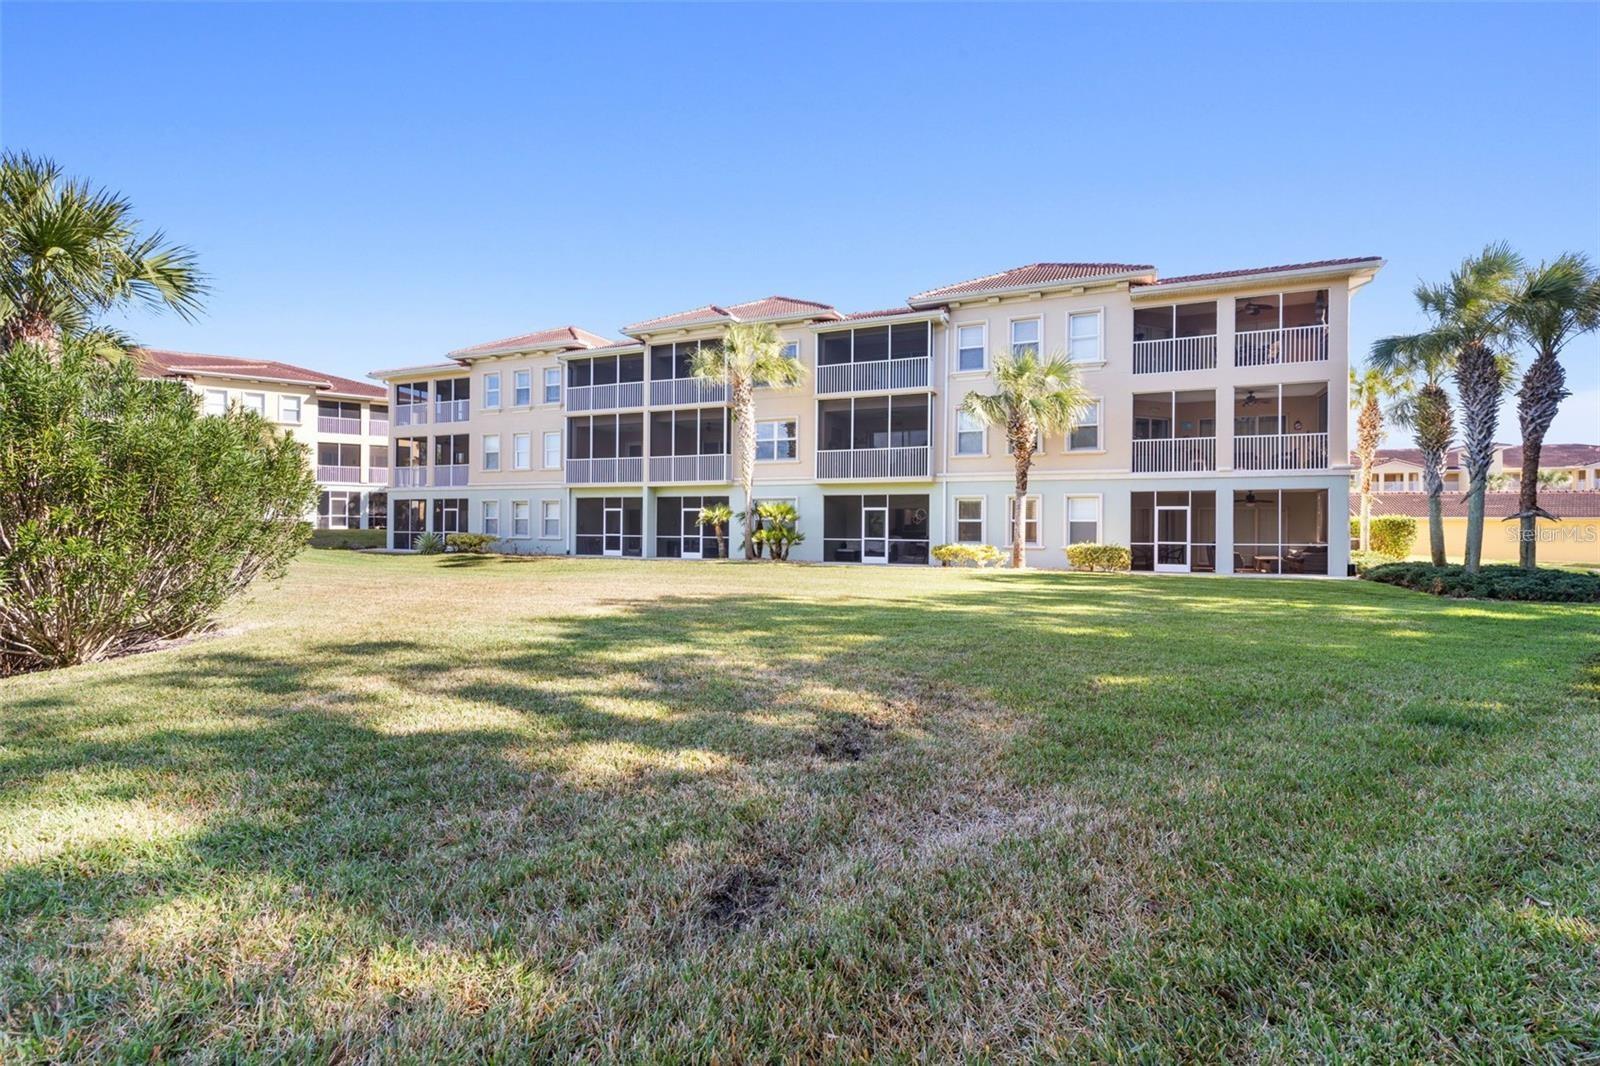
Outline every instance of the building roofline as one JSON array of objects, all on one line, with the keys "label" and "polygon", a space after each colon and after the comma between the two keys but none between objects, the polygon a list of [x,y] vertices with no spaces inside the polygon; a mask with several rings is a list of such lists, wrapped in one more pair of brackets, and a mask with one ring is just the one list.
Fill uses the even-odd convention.
[{"label": "building roofline", "polygon": [[1347,277],[1359,274],[1375,274],[1387,264],[1380,256],[1346,262],[1276,268],[1268,267],[1241,273],[1223,273],[1211,276],[1181,277],[1168,281],[1158,281],[1133,287],[1131,294],[1133,298],[1177,292],[1235,287],[1265,280],[1291,280],[1321,277]]},{"label": "building roofline", "polygon": [[[1085,288],[1150,276],[1154,271],[1154,267],[1130,271],[1122,271],[1042,282],[1034,282],[981,289],[943,296],[930,295],[971,282],[959,282],[915,295],[907,299],[907,304],[914,309],[948,306],[1021,293],[1055,291],[1066,289]],[[997,277],[1027,267],[1016,267],[985,277]]]}]

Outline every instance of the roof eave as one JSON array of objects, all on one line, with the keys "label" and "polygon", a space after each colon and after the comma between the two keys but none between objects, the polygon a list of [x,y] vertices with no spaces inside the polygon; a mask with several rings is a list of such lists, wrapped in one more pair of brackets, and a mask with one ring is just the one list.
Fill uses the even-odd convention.
[{"label": "roof eave", "polygon": [[916,309],[953,305],[966,302],[974,302],[1002,296],[1036,292],[1040,293],[1089,287],[1152,276],[1153,270],[1140,270],[1098,275],[1041,283],[1033,283],[989,288],[945,296],[918,296],[907,299],[907,304]]},{"label": "roof eave", "polygon": [[1159,281],[1132,289],[1132,296],[1136,299],[1149,295],[1164,295],[1168,293],[1222,289],[1254,284],[1265,281],[1294,281],[1324,278],[1345,278],[1363,276],[1363,285],[1386,265],[1386,260],[1379,258],[1335,266],[1310,267],[1286,271],[1262,271],[1225,277],[1163,283]]},{"label": "roof eave", "polygon": [[923,309],[915,309],[899,314],[857,319],[852,319],[847,316],[832,321],[811,323],[810,328],[814,331],[841,328],[853,328],[861,326],[884,325],[913,321],[934,321],[944,323],[949,321],[948,311],[942,306]]}]

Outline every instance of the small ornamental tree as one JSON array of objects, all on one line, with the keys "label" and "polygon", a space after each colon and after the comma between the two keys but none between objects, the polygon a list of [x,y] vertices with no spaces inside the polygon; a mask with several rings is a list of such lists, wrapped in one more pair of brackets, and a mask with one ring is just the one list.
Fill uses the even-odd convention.
[{"label": "small ornamental tree", "polygon": [[0,357],[0,673],[76,664],[142,649],[158,641],[195,633],[213,624],[219,610],[258,578],[278,576],[308,536],[303,517],[315,503],[315,487],[303,447],[248,411],[205,417],[194,394],[176,383],[138,380],[131,360],[102,363],[80,339],[64,336],[54,345],[22,343]]}]

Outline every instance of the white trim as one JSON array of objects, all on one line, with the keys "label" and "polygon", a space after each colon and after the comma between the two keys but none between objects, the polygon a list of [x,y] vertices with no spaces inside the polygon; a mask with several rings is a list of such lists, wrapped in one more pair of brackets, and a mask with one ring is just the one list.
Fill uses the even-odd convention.
[{"label": "white trim", "polygon": [[1063,495],[1063,547],[1067,547],[1074,543],[1071,539],[1071,501],[1078,499],[1091,499],[1095,501],[1095,532],[1094,543],[1103,543],[1104,519],[1104,493],[1078,493],[1070,492]]},{"label": "white trim", "polygon": [[1383,269],[1387,260],[1376,258],[1335,266],[1311,267],[1288,271],[1259,271],[1254,273],[1182,282],[1160,282],[1134,287],[1130,291],[1133,298],[1202,289],[1223,289],[1249,285],[1260,280],[1326,278],[1332,280],[1346,280],[1354,276]]},{"label": "white trim", "polygon": [[[756,451],[755,462],[764,464],[800,462],[801,418],[796,416],[779,416],[767,418],[758,418],[754,424]],[[762,425],[788,423],[794,426],[793,436],[789,438],[773,438],[772,443],[776,444],[778,440],[789,440],[793,445],[793,453],[790,457],[763,459],[759,454],[761,441],[759,433]],[[732,427],[725,424],[725,431]]]},{"label": "white trim", "polygon": [[[486,433],[481,435],[480,445],[481,469],[486,472],[499,472],[501,452],[500,443],[501,438],[499,433]],[[488,461],[491,453],[494,457],[495,463],[491,467]],[[490,441],[495,442],[492,451],[489,446]]]},{"label": "white trim", "polygon": [[[987,515],[986,496],[981,495],[973,496],[953,496],[952,520],[954,527],[952,542],[964,544],[987,544]],[[961,503],[976,501],[979,505],[978,528],[978,538],[974,541],[962,541],[960,528],[963,522],[960,513]]]},{"label": "white trim", "polygon": [[[499,410],[502,403],[502,392],[501,371],[485,372],[482,376],[480,391],[481,395],[481,410]],[[489,391],[488,383],[491,377],[494,381],[494,403],[489,402]]]},{"label": "white trim", "polygon": [[[531,433],[525,432],[512,434],[512,461],[511,470],[529,470],[531,466]],[[518,452],[519,443],[525,446],[525,454],[519,457]]]},{"label": "white trim", "polygon": [[[500,536],[499,513],[499,506],[500,502],[498,498],[485,498],[480,501],[480,531],[486,535]],[[492,531],[488,528],[491,520],[496,528]],[[489,512],[492,507],[493,512],[492,518]]]},{"label": "white trim", "polygon": [[[907,300],[910,307],[946,305],[953,307],[968,302],[974,302],[1006,294],[1044,294],[1063,290],[1084,289],[1103,286],[1109,283],[1153,276],[1157,271],[1152,268],[1037,283],[1020,284],[975,290],[954,294],[937,295],[944,290],[973,282],[962,282],[917,294]],[[1012,272],[1008,270],[998,274]]]},{"label": "white trim", "polygon": [[[258,414],[263,418],[267,418],[267,395],[266,391],[243,390],[240,395],[239,406],[241,410],[252,411]],[[259,399],[259,405],[250,403],[252,397]]]},{"label": "white trim", "polygon": [[[562,513],[562,500],[558,498],[541,498],[540,527],[540,532],[537,539],[544,540],[558,540],[562,539],[563,518]],[[544,527],[545,519],[545,509],[552,504],[556,507],[556,532],[552,534],[547,534]]]},{"label": "white trim", "polygon": [[1035,357],[1043,360],[1046,347],[1045,315],[1041,313],[1029,316],[1018,316],[1008,318],[1008,345],[1007,350],[1012,358],[1016,357],[1017,342],[1015,340],[1014,328],[1017,323],[1030,321],[1035,322],[1038,327],[1038,336],[1035,345]]},{"label": "white trim", "polygon": [[[951,437],[952,451],[949,458],[970,459],[986,458],[989,454],[988,446],[989,426],[976,416],[964,411],[958,404],[951,419],[953,430]],[[961,422],[962,417],[970,418],[977,422],[982,440],[982,451],[969,453],[960,452]]]},{"label": "white trim", "polygon": [[[278,396],[278,423],[289,425],[302,425],[304,416],[303,399],[300,395],[281,393]],[[292,420],[285,417],[284,412],[285,405],[292,401],[295,406],[296,417]]]},{"label": "white trim", "polygon": [[[950,329],[954,351],[954,357],[951,361],[950,376],[969,375],[980,375],[988,372],[989,368],[988,353],[988,319],[981,319],[962,322],[952,322]],[[960,330],[969,327],[978,327],[982,332],[982,339],[979,346],[982,357],[982,364],[977,368],[961,368],[960,361],[962,346],[960,340]]]},{"label": "white trim", "polygon": [[1099,454],[1105,452],[1105,402],[1103,396],[1095,396],[1094,401],[1097,444],[1095,448],[1074,448],[1071,442],[1073,429],[1085,424],[1077,421],[1069,425],[1064,434],[1064,454]]},{"label": "white trim", "polygon": [[[544,406],[561,404],[564,396],[564,369],[560,366],[541,368],[541,396],[540,405]],[[554,400],[548,398],[550,386],[549,378],[552,373],[556,375],[555,385],[556,395]]]},{"label": "white trim", "polygon": [[[507,539],[516,539],[520,540],[531,539],[531,505],[529,499],[513,499],[511,503],[510,532]],[[518,533],[516,528],[517,520],[517,509],[519,505],[526,509],[528,513],[528,529],[524,532]]]},{"label": "white trim", "polygon": [[[530,407],[532,402],[531,368],[513,370],[512,398],[511,405],[514,408]],[[518,401],[518,393],[522,386],[517,382],[520,377],[526,377],[528,382],[527,387],[528,397],[527,401]]]},{"label": "white trim", "polygon": [[[1065,343],[1064,348],[1066,361],[1080,368],[1096,368],[1105,366],[1107,362],[1106,335],[1106,306],[1102,304],[1083,308],[1069,309],[1064,312]],[[1076,316],[1087,316],[1094,315],[1097,319],[1097,338],[1099,354],[1097,359],[1076,360],[1072,355],[1072,319]]]},{"label": "white trim", "polygon": [[[1041,539],[1043,535],[1043,508],[1041,495],[1030,492],[1023,501],[1033,501],[1037,504],[1037,513],[1033,523],[1037,534]],[[1007,494],[1007,534],[1006,545],[1013,544],[1013,535],[1012,524],[1014,520],[1015,508],[1014,504],[1015,492]],[[1043,540],[1027,541],[1027,504],[1024,502],[1021,516],[1024,523],[1024,547],[1037,549],[1045,547]]]}]

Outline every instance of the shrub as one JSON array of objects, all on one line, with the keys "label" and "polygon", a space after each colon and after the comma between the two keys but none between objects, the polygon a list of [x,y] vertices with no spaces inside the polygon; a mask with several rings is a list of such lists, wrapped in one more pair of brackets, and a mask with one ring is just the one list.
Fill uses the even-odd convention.
[{"label": "shrub", "polygon": [[1362,575],[1364,579],[1449,597],[1548,602],[1600,602],[1600,576],[1554,569],[1541,569],[1530,572],[1511,565],[1484,566],[1477,574],[1467,574],[1461,566],[1437,566],[1423,562],[1390,563],[1372,568]]},{"label": "shrub", "polygon": [[1079,543],[1067,546],[1065,550],[1069,563],[1074,570],[1097,571],[1127,571],[1131,569],[1131,550],[1119,545],[1092,543]]},{"label": "shrub", "polygon": [[[1387,559],[1396,561],[1406,559],[1411,553],[1418,527],[1417,518],[1401,515],[1380,515],[1370,517],[1369,536],[1369,547],[1371,552]],[[1359,518],[1352,518],[1350,524],[1350,534],[1353,540],[1359,536]]]},{"label": "shrub", "polygon": [[1364,574],[1369,570],[1377,566],[1389,564],[1395,562],[1394,558],[1374,551],[1362,552],[1354,550],[1351,553],[1351,562],[1356,568],[1357,574]]},{"label": "shrub", "polygon": [[992,545],[956,544],[946,544],[934,548],[930,554],[944,566],[971,564],[981,568],[1002,563],[1006,555],[998,548]]},{"label": "shrub", "polygon": [[369,548],[383,548],[386,543],[386,531],[382,529],[353,529],[347,530],[322,529],[309,531],[309,546],[316,549],[338,549],[355,550]]},{"label": "shrub", "polygon": [[482,533],[448,533],[445,538],[445,545],[448,550],[462,553],[477,554],[484,554],[490,546],[499,540],[498,536]]},{"label": "shrub", "polygon": [[793,546],[804,541],[804,534],[797,531],[798,512],[792,505],[782,502],[760,503],[757,508],[759,526],[751,537],[758,558],[762,548],[766,548],[771,559],[775,561],[786,561]]},{"label": "shrub", "polygon": [[317,499],[304,448],[250,412],[203,416],[198,398],[177,383],[138,380],[132,360],[100,361],[78,340],[66,338],[54,354],[31,344],[18,345],[0,358],[0,564],[0,672],[91,662],[197,632],[211,625],[219,609],[258,578],[277,576],[308,538],[303,518]]},{"label": "shrub", "polygon": [[438,533],[426,532],[417,536],[413,544],[414,549],[418,554],[425,555],[441,554],[444,550],[444,544]]}]

